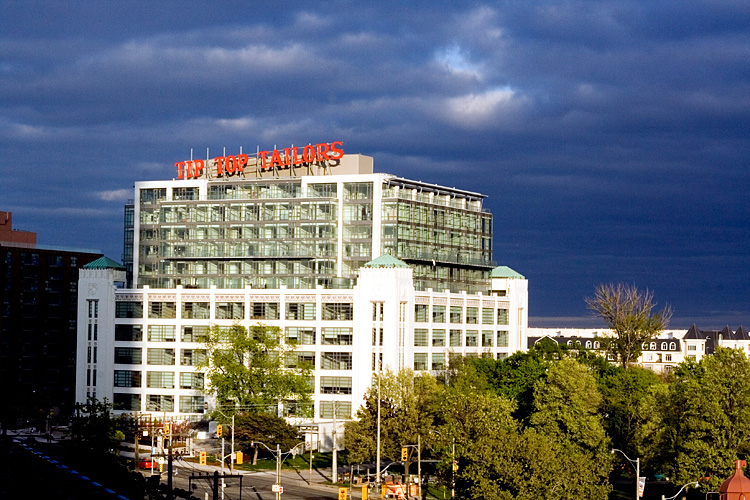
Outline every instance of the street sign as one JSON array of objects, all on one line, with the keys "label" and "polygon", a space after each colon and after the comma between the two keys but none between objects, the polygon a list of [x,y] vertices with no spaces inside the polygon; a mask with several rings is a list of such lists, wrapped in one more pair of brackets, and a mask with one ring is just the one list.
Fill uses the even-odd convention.
[{"label": "street sign", "polygon": [[283,493],[283,488],[281,485],[275,484],[273,485],[272,486],[272,492],[279,493]]},{"label": "street sign", "polygon": [[643,498],[645,487],[646,478],[642,476],[638,478],[638,496]]}]

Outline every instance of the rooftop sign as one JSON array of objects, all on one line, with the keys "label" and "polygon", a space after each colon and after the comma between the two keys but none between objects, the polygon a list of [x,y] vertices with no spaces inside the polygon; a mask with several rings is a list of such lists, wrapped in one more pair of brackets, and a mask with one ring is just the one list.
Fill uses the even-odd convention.
[{"label": "rooftop sign", "polygon": [[192,179],[206,176],[213,177],[223,177],[244,174],[247,169],[259,174],[265,171],[271,171],[310,166],[316,164],[331,166],[336,166],[344,154],[342,140],[329,143],[310,144],[303,147],[292,147],[267,151],[259,151],[255,157],[244,154],[215,157],[211,160],[191,160],[174,163],[178,173],[177,179]]}]

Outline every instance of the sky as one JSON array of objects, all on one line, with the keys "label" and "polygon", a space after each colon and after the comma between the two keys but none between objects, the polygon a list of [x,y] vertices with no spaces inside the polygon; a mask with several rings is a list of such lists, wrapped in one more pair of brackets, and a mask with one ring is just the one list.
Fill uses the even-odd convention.
[{"label": "sky", "polygon": [[674,328],[750,325],[750,211],[748,204],[750,149],[750,3],[745,0],[453,1],[218,1],[0,0],[0,210],[13,212],[14,228],[38,232],[39,244],[99,249],[115,260],[121,261],[123,208],[136,181],[174,178],[176,162],[195,156],[229,154],[309,143],[343,141],[345,152],[373,156],[375,171],[488,194],[484,205],[494,213],[494,259],[529,279],[529,325],[543,327],[602,327],[584,303],[599,283],[628,283],[652,291],[658,306],[672,305]]}]

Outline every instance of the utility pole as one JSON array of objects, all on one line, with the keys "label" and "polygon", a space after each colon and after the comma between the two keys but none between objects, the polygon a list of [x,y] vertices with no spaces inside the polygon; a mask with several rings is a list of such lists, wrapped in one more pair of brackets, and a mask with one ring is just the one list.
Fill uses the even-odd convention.
[{"label": "utility pole", "polygon": [[167,424],[169,429],[168,436],[169,434],[168,459],[168,480],[167,485],[168,489],[167,498],[169,500],[173,500],[173,484],[172,480],[173,468],[173,433],[174,429],[171,428],[171,422]]},{"label": "utility pole", "polygon": [[233,466],[235,458],[234,438],[235,424],[235,416],[233,412],[232,416],[232,420],[231,441],[231,450],[230,469],[230,473],[233,472]]},{"label": "utility pole", "polygon": [[418,495],[420,499],[422,498],[421,489],[421,483],[422,479],[421,474],[421,435],[418,434],[418,442],[417,446],[418,458]]},{"label": "utility pole", "polygon": [[[281,470],[281,453],[280,446],[277,442],[276,454],[277,464],[277,478],[276,483],[280,488],[281,484],[280,476]],[[281,492],[277,490],[276,495],[276,499],[281,500]]]},{"label": "utility pole", "polygon": [[332,445],[332,479],[334,484],[338,483],[337,464],[336,434],[336,415],[337,401],[333,401],[333,416]]},{"label": "utility pole", "polygon": [[135,415],[135,446],[134,457],[135,461],[134,466],[134,470],[137,471],[139,463],[139,439],[140,429],[138,412],[136,410]]},{"label": "utility pole", "polygon": [[381,474],[380,468],[381,466],[381,363],[378,359],[377,386],[377,432],[376,455],[376,485],[380,490]]}]

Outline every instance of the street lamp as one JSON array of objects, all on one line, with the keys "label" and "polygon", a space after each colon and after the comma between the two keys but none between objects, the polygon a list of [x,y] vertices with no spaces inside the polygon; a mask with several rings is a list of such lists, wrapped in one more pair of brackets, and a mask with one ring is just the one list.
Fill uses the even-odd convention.
[{"label": "street lamp", "polygon": [[675,500],[682,492],[686,487],[691,486],[695,488],[699,486],[699,482],[692,482],[684,485],[682,487],[674,496],[670,497],[665,497],[663,494],[661,497],[662,500]]},{"label": "street lamp", "polygon": [[635,469],[636,473],[635,488],[636,486],[635,493],[635,499],[638,500],[640,496],[639,494],[640,472],[640,461],[639,457],[634,460],[630,459],[622,450],[618,449],[612,449],[611,452],[613,454],[617,451],[623,455],[630,463]]}]

